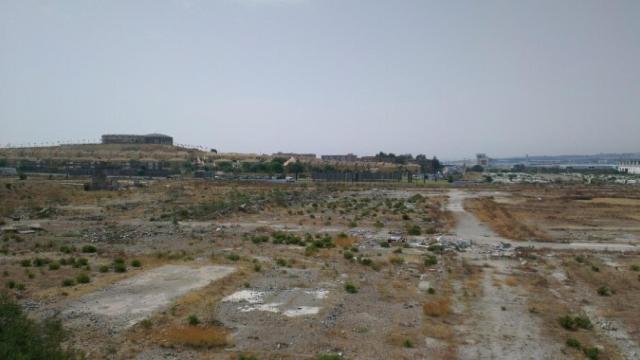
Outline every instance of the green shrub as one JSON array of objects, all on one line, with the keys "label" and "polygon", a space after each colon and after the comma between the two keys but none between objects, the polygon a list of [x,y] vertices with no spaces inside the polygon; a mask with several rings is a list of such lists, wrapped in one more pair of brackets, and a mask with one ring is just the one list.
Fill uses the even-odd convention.
[{"label": "green shrub", "polygon": [[603,296],[609,296],[611,295],[611,291],[608,287],[604,286],[602,286],[597,289],[597,291],[598,295]]},{"label": "green shrub", "polygon": [[118,273],[123,273],[127,271],[126,265],[122,263],[116,263],[112,266],[114,267],[114,271]]},{"label": "green shrub", "polygon": [[25,259],[20,262],[21,266],[26,267],[30,267],[31,265],[31,260],[29,259]]},{"label": "green shrub", "polygon": [[64,330],[59,320],[47,319],[41,322],[37,322],[27,317],[23,312],[21,306],[5,295],[0,294],[0,336],[0,359],[44,359],[65,360],[78,359],[82,357],[72,350],[64,350],[60,345],[67,339],[67,334]]},{"label": "green shrub", "polygon": [[280,258],[276,258],[275,261],[278,266],[284,267],[288,267],[289,265],[285,259]]},{"label": "green shrub", "polygon": [[407,229],[407,231],[408,235],[417,236],[421,235],[421,228],[417,225],[413,225]]},{"label": "green shrub", "polygon": [[60,268],[60,264],[59,263],[54,261],[54,262],[49,263],[49,270],[58,270]]},{"label": "green shrub", "polygon": [[239,254],[231,253],[227,255],[226,258],[231,261],[238,261],[240,258]]},{"label": "green shrub", "polygon": [[567,330],[574,331],[579,329],[592,330],[593,326],[589,318],[585,316],[579,316],[573,317],[569,315],[566,315],[559,318],[559,322],[561,326]]},{"label": "green shrub", "polygon": [[85,284],[90,282],[90,278],[89,275],[85,274],[81,274],[76,277],[76,281],[80,284]]},{"label": "green shrub", "polygon": [[380,246],[384,248],[389,248],[390,246],[388,242],[384,241],[382,241],[381,243],[380,241]]},{"label": "green shrub", "polygon": [[109,271],[109,267],[105,265],[103,265],[99,267],[99,272],[104,273],[108,272]]},{"label": "green shrub", "polygon": [[360,258],[359,262],[363,265],[367,266],[371,266],[373,263],[373,261],[371,259],[367,258]]},{"label": "green shrub", "polygon": [[579,349],[581,348],[581,345],[579,341],[573,338],[570,338],[566,340],[566,344],[567,346],[572,348]]},{"label": "green shrub", "polygon": [[60,247],[60,252],[67,254],[71,253],[73,249],[68,246],[64,245]]},{"label": "green shrub", "polygon": [[72,279],[64,279],[62,282],[62,286],[67,287],[75,285],[75,281]]},{"label": "green shrub", "polygon": [[140,260],[136,259],[135,259],[131,261],[131,266],[134,267],[141,267],[142,265]]},{"label": "green shrub", "polygon": [[344,358],[339,355],[333,354],[323,354],[325,355],[321,355],[317,356],[316,360],[341,360]]},{"label": "green shrub", "polygon": [[413,342],[411,341],[413,340],[407,339],[403,342],[404,347],[409,348],[413,348],[414,346]]},{"label": "green shrub", "polygon": [[200,324],[200,322],[199,318],[195,315],[194,316],[193,314],[188,317],[188,321],[189,325],[195,326],[196,325]]},{"label": "green shrub", "polygon": [[431,287],[429,287],[427,291],[428,293],[432,295],[436,293],[435,289]]},{"label": "green shrub", "polygon": [[592,347],[591,348],[587,348],[583,349],[583,351],[588,360],[598,360],[600,357],[600,352],[598,348]]},{"label": "green shrub", "polygon": [[17,283],[16,285],[16,289],[20,291],[24,291],[26,288],[26,286],[22,283]]},{"label": "green shrub", "polygon": [[95,253],[97,252],[97,248],[95,246],[91,245],[86,245],[82,247],[82,252],[85,253]]},{"label": "green shrub", "polygon": [[115,258],[113,262],[115,264],[125,264],[125,260],[122,258]]},{"label": "green shrub", "polygon": [[354,256],[350,251],[344,251],[343,254],[344,258],[348,260],[352,260]]},{"label": "green shrub", "polygon": [[635,265],[631,265],[630,269],[633,271],[637,272],[640,271],[640,265],[634,264]]},{"label": "green shrub", "polygon": [[352,283],[348,283],[346,284],[345,285],[345,291],[351,294],[357,293],[358,291],[357,287],[353,284]]},{"label": "green shrub", "polygon": [[16,284],[17,283],[13,280],[10,280],[5,282],[5,286],[10,289],[11,289],[15,288]]},{"label": "green shrub", "polygon": [[436,256],[432,255],[428,255],[426,259],[424,261],[424,265],[427,266],[433,266],[437,264],[438,262]]}]

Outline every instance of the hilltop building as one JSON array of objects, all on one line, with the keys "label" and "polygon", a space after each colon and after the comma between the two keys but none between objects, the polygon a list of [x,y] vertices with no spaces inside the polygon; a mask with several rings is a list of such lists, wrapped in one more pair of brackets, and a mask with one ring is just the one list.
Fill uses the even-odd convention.
[{"label": "hilltop building", "polygon": [[173,138],[167,135],[154,133],[154,134],[141,135],[121,134],[108,134],[102,135],[102,143],[105,144],[156,144],[173,145]]},{"label": "hilltop building", "polygon": [[640,175],[640,160],[627,160],[623,161],[620,161],[618,165],[618,171],[623,173],[634,174]]},{"label": "hilltop building", "polygon": [[341,155],[322,155],[321,158],[323,160],[333,161],[348,162],[354,162],[358,160],[358,156],[354,154],[350,153],[349,154]]},{"label": "hilltop building", "polygon": [[278,152],[272,154],[273,157],[290,158],[294,157],[293,158],[305,160],[314,160],[317,158],[316,154],[312,153],[292,153]]}]

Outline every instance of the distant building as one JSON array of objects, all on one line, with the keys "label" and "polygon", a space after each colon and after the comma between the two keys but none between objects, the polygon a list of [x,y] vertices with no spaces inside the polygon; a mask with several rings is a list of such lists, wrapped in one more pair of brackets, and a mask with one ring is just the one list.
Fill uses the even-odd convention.
[{"label": "distant building", "polygon": [[343,155],[322,155],[321,158],[323,160],[332,161],[349,162],[353,162],[358,161],[358,156],[351,153]]},{"label": "distant building", "polygon": [[102,135],[102,143],[105,144],[156,144],[173,145],[173,138],[170,136],[162,134],[157,134],[152,134],[142,135],[120,134],[110,134]]},{"label": "distant building", "polygon": [[617,168],[619,172],[631,174],[636,174],[640,175],[640,160],[627,160],[623,161],[620,161]]},{"label": "distant building", "polygon": [[489,165],[489,159],[487,155],[483,153],[478,153],[476,156],[476,165],[481,165],[479,166],[485,167]]},{"label": "distant building", "polygon": [[316,154],[310,153],[290,153],[278,152],[271,155],[274,157],[288,158],[288,159],[293,157],[293,158],[305,160],[314,160],[317,158]]}]

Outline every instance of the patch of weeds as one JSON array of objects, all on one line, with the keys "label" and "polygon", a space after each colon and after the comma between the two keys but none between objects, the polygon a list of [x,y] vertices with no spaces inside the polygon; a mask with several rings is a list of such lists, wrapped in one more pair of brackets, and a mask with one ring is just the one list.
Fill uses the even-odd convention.
[{"label": "patch of weeds", "polygon": [[417,225],[411,225],[407,230],[408,235],[414,236],[418,236],[422,234],[421,228]]},{"label": "patch of weeds", "polygon": [[143,328],[148,330],[149,329],[151,328],[153,324],[151,320],[149,319],[145,319],[141,321],[140,324]]},{"label": "patch of weeds", "polygon": [[406,348],[413,348],[414,346],[413,341],[409,339],[405,339],[403,343],[403,346]]},{"label": "patch of weeds", "polygon": [[31,265],[31,260],[29,259],[25,259],[20,262],[21,266],[26,267],[30,267]]},{"label": "patch of weeds", "polygon": [[436,265],[438,262],[436,256],[432,255],[428,255],[424,261],[424,265],[427,266],[427,267]]},{"label": "patch of weeds", "polygon": [[436,244],[428,246],[427,250],[434,253],[438,254],[442,254],[444,251],[444,247],[441,245]]},{"label": "patch of weeds", "polygon": [[253,270],[256,272],[261,272],[261,268],[262,269],[260,264],[259,263],[255,263],[253,267]]},{"label": "patch of weeds", "polygon": [[345,290],[347,293],[354,294],[358,292],[358,290],[356,286],[354,284],[350,283],[346,283],[345,286]]},{"label": "patch of weeds", "polygon": [[605,286],[602,286],[597,289],[597,291],[598,295],[603,296],[609,296],[613,293],[612,292],[609,288]]},{"label": "patch of weeds", "polygon": [[596,272],[600,272],[600,268],[598,266],[594,265],[591,266],[592,271]]},{"label": "patch of weeds", "polygon": [[559,318],[559,322],[562,327],[567,330],[574,331],[579,329],[590,330],[593,328],[593,325],[588,317],[584,316],[577,316],[573,317],[569,315],[566,315]]},{"label": "patch of weeds", "polygon": [[59,263],[54,261],[54,262],[49,263],[49,270],[58,270],[60,268],[60,264]]},{"label": "patch of weeds", "polygon": [[189,325],[194,326],[195,326],[201,323],[200,322],[199,318],[196,315],[193,314],[188,317],[188,321]]},{"label": "patch of weeds", "polygon": [[389,262],[394,265],[398,266],[404,264],[404,258],[403,258],[399,256],[393,256],[389,258]]},{"label": "patch of weeds", "polygon": [[136,267],[137,268],[142,266],[142,264],[140,260],[136,259],[135,259],[131,261],[131,265],[132,267]]},{"label": "patch of weeds", "polygon": [[82,247],[82,252],[85,253],[95,253],[97,252],[97,248],[95,246],[91,245],[86,245]]},{"label": "patch of weeds", "polygon": [[14,280],[10,280],[5,282],[5,287],[7,287],[9,289],[14,289],[16,285],[16,282]]},{"label": "patch of weeds", "polygon": [[344,358],[339,355],[335,354],[324,354],[316,357],[316,360],[341,360]]},{"label": "patch of weeds", "polygon": [[595,347],[590,347],[592,348],[584,348],[583,351],[588,360],[598,360],[600,357],[600,351],[599,349]]},{"label": "patch of weeds", "polygon": [[90,279],[89,275],[85,274],[81,274],[76,277],[76,279],[77,283],[82,284],[86,284],[90,282]]},{"label": "patch of weeds", "polygon": [[127,268],[125,264],[123,263],[114,263],[113,267],[115,272],[119,273],[123,273],[127,271]]},{"label": "patch of weeds", "polygon": [[287,261],[286,259],[278,258],[276,258],[275,261],[278,266],[283,267],[289,267],[291,266]]},{"label": "patch of weeds", "polygon": [[70,254],[73,250],[73,248],[65,245],[64,245],[60,247],[60,252],[67,254]]},{"label": "patch of weeds", "polygon": [[344,251],[343,254],[344,258],[348,260],[352,260],[354,256],[352,252],[348,251]]},{"label": "patch of weeds", "polygon": [[62,282],[62,286],[67,287],[75,285],[75,280],[73,279],[64,279]]},{"label": "patch of weeds", "polygon": [[402,253],[402,248],[400,247],[398,247],[394,249],[393,252],[394,254],[398,254]]},{"label": "patch of weeds", "polygon": [[581,255],[579,255],[575,257],[576,262],[580,263],[584,263],[585,262],[585,258]]},{"label": "patch of weeds", "polygon": [[384,241],[382,242],[380,242],[380,246],[384,248],[389,248],[390,246],[390,244],[388,242]]},{"label": "patch of weeds", "polygon": [[17,283],[16,285],[16,289],[19,291],[23,291],[27,288],[26,287],[23,283]]},{"label": "patch of weeds", "polygon": [[430,294],[432,295],[436,293],[436,290],[434,288],[430,287],[429,287],[427,291],[429,295]]},{"label": "patch of weeds", "polygon": [[571,348],[580,349],[581,349],[581,344],[578,340],[573,338],[570,338],[566,340],[566,345]]},{"label": "patch of weeds", "polygon": [[631,265],[630,269],[632,270],[630,271],[634,271],[636,272],[640,271],[640,265],[634,264],[635,265]]},{"label": "patch of weeds", "polygon": [[108,272],[109,271],[109,267],[105,265],[103,265],[99,267],[99,272],[104,273]]}]

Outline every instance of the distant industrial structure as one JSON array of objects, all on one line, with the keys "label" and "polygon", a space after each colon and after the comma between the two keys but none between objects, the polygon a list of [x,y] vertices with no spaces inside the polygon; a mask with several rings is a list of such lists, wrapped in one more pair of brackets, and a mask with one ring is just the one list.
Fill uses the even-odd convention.
[{"label": "distant industrial structure", "polygon": [[322,155],[321,158],[323,160],[332,161],[349,162],[353,162],[358,161],[358,156],[354,154],[350,153],[349,154],[341,155]]},{"label": "distant industrial structure", "polygon": [[617,168],[619,172],[623,173],[634,174],[640,175],[640,160],[627,160],[623,161],[620,161]]},{"label": "distant industrial structure", "polygon": [[102,135],[102,143],[105,144],[156,144],[173,145],[173,138],[167,135],[154,133],[154,134],[141,135],[123,134],[108,134]]}]

